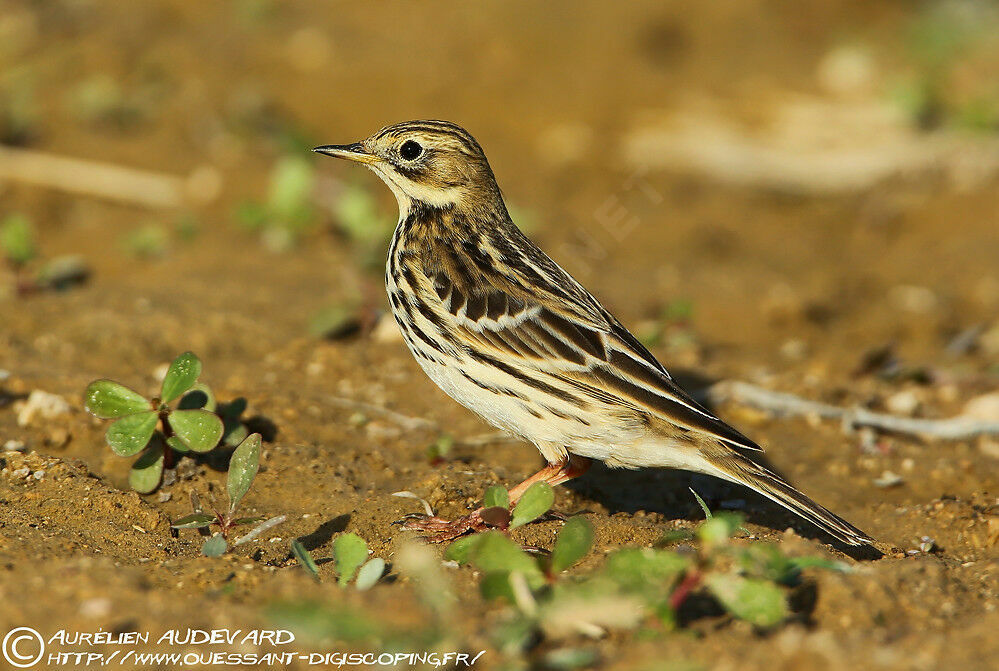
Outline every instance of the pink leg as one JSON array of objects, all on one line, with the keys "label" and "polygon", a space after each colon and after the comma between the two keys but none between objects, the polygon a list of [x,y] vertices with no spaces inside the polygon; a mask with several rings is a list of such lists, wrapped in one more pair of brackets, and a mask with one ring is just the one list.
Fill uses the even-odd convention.
[{"label": "pink leg", "polygon": [[586,472],[591,464],[591,460],[586,458],[570,454],[566,461],[558,464],[549,464],[538,472],[514,487],[509,492],[511,505],[516,503],[531,485],[537,482],[546,482],[553,487],[575,478]]}]

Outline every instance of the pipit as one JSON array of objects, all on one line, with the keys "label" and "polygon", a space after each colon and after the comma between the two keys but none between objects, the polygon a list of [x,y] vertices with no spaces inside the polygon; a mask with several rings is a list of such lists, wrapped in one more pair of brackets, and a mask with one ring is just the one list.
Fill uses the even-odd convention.
[{"label": "pipit", "polygon": [[[706,474],[749,487],[815,524],[848,545],[872,544],[871,537],[812,500],[745,454],[761,448],[692,399],[673,379],[664,366],[578,282],[537,247],[512,222],[493,173],[478,142],[466,130],[446,121],[413,121],[387,126],[358,143],[316,147],[316,152],[365,164],[387,184],[398,200],[400,215],[389,250],[385,278],[391,309],[409,349],[429,377],[448,395],[490,423],[535,444],[549,464],[510,490],[511,503],[517,501],[532,483],[543,481],[555,486],[582,474],[594,459],[622,468],[666,467]],[[454,521],[433,517],[408,521],[407,528],[424,531],[430,540],[445,541],[488,526],[479,509]]]}]

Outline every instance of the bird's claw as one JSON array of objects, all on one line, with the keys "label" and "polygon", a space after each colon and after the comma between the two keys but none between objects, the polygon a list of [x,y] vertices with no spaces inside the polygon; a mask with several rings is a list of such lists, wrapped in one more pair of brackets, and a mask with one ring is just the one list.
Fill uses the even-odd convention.
[{"label": "bird's claw", "polygon": [[416,513],[408,515],[399,521],[403,530],[408,530],[422,532],[424,540],[433,543],[442,543],[449,542],[467,533],[483,531],[492,526],[481,517],[481,509],[454,520],[446,520],[442,518]]}]

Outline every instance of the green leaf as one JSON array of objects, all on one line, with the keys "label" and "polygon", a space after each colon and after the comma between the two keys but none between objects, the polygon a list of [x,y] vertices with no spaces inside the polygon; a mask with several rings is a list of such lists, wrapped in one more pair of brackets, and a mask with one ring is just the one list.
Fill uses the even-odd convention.
[{"label": "green leaf", "polygon": [[101,379],[90,383],[85,391],[85,404],[88,411],[102,419],[112,419],[137,413],[151,409],[150,402],[140,394],[120,384],[108,379]]},{"label": "green leaf", "polygon": [[254,433],[241,443],[235,450],[231,456],[227,480],[227,490],[230,500],[230,512],[234,511],[237,505],[250,488],[258,471],[261,445],[261,437],[260,433]]},{"label": "green leaf", "polygon": [[170,403],[192,387],[201,373],[202,367],[200,359],[189,350],[177,357],[170,365],[162,383],[160,399],[165,403]]},{"label": "green leaf", "polygon": [[291,551],[299,563],[316,581],[320,581],[320,575],[317,566],[310,553],[298,539],[294,539],[291,543]]},{"label": "green leaf", "polygon": [[238,518],[234,519],[230,524],[232,526],[238,526],[255,523],[264,520],[266,516],[260,515],[253,516]]},{"label": "green leaf", "polygon": [[162,476],[164,464],[164,443],[160,440],[156,440],[145,450],[133,464],[129,473],[129,483],[132,489],[139,493],[146,494],[152,492],[159,486]]},{"label": "green leaf", "polygon": [[191,451],[198,452],[207,452],[216,446],[221,438],[223,430],[223,424],[217,415],[202,409],[194,410],[176,410],[170,413],[168,421],[176,436],[186,444]]},{"label": "green leaf", "polygon": [[31,224],[26,216],[18,214],[13,214],[6,217],[0,227],[0,247],[9,261],[15,265],[22,265],[33,259],[37,252]]},{"label": "green leaf", "polygon": [[171,527],[177,529],[203,528],[208,526],[216,520],[215,516],[202,513],[194,513],[183,517],[171,524]]},{"label": "green leaf", "polygon": [[505,487],[499,486],[488,487],[485,493],[484,498],[483,507],[498,507],[509,508],[509,494]]},{"label": "green leaf", "polygon": [[382,558],[374,557],[365,563],[358,572],[355,584],[356,589],[362,591],[369,589],[376,584],[383,574],[385,569],[385,562]]},{"label": "green leaf", "polygon": [[504,599],[513,605],[516,601],[510,581],[510,571],[491,571],[483,574],[480,583],[480,592],[483,597],[488,600]]},{"label": "green leaf", "polygon": [[702,497],[692,488],[688,488],[695,498],[698,504],[701,508],[704,514],[706,519],[710,519],[713,517],[712,513]]},{"label": "green leaf", "polygon": [[670,587],[689,566],[690,560],[674,552],[647,548],[625,548],[611,553],[608,557],[603,570],[604,574],[625,589],[645,594],[653,594]]},{"label": "green leaf", "polygon": [[764,580],[748,578],[732,574],[709,574],[705,580],[707,587],[723,607],[734,616],[759,627],[770,627],[780,623],[788,616],[789,610],[785,593],[774,583]]},{"label": "green leaf", "polygon": [[554,502],[554,492],[551,486],[544,482],[536,482],[527,489],[515,507],[512,515],[511,528],[519,527],[533,521],[548,511]]},{"label": "green leaf", "polygon": [[109,426],[106,435],[106,439],[113,452],[120,456],[134,456],[149,443],[158,422],[158,414],[150,409],[136,414],[128,415],[117,420]]},{"label": "green leaf", "polygon": [[445,559],[455,561],[460,564],[464,565],[470,562],[473,549],[482,538],[482,534],[473,534],[458,538],[449,545],[444,555]]},{"label": "green leaf", "polygon": [[697,535],[706,547],[718,547],[727,543],[729,539],[743,524],[743,519],[741,515],[730,513],[718,513],[700,524],[696,531]]},{"label": "green leaf", "polygon": [[169,447],[174,450],[181,453],[185,453],[189,451],[188,446],[181,440],[176,436],[172,436],[168,438],[167,437],[166,442]]},{"label": "green leaf", "polygon": [[334,542],[333,549],[336,570],[338,574],[338,584],[343,587],[347,585],[354,576],[355,572],[368,557],[368,550],[366,542],[354,533],[341,534]]},{"label": "green leaf", "polygon": [[279,160],[272,172],[267,206],[272,214],[283,219],[291,220],[300,219],[308,215],[315,178],[314,168],[309,161],[299,157],[288,156]]},{"label": "green leaf", "polygon": [[518,545],[502,532],[496,531],[491,531],[480,534],[482,538],[474,547],[471,553],[471,563],[484,573],[495,572],[509,572],[518,571],[524,574],[532,588],[540,585],[543,581],[543,576],[537,562],[531,557],[524,553]]},{"label": "green leaf", "polygon": [[551,558],[551,570],[556,573],[566,570],[585,556],[589,551],[593,541],[593,528],[589,521],[580,515],[569,519],[558,533]]},{"label": "green leaf", "polygon": [[220,534],[216,533],[205,541],[202,547],[202,554],[207,557],[218,557],[225,553],[227,549],[227,544],[225,540]]}]

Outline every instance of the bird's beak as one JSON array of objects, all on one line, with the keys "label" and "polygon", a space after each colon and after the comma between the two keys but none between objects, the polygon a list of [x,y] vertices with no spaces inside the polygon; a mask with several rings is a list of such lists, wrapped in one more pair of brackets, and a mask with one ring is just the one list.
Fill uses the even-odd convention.
[{"label": "bird's beak", "polygon": [[380,160],[378,157],[366,151],[359,142],[345,145],[327,145],[315,147],[313,151],[318,153],[325,154],[330,156],[367,164],[373,163]]}]

